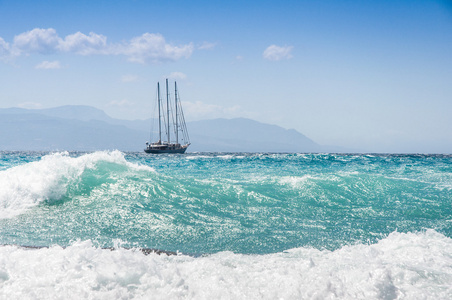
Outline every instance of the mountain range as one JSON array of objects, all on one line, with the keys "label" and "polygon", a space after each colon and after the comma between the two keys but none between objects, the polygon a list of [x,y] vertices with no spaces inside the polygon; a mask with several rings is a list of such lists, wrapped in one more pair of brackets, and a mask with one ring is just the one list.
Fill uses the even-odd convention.
[{"label": "mountain range", "polygon": [[[41,109],[5,108],[0,110],[0,150],[39,151],[88,151],[117,149],[123,151],[142,151],[150,135],[149,131],[151,120],[123,120],[112,118],[100,109],[88,106],[61,106],[56,108]],[[188,122],[187,126],[190,134],[191,145],[187,152],[332,152],[332,148],[327,148],[319,145],[294,129],[288,129],[243,118],[217,119]],[[335,148],[333,151],[341,151]]]}]

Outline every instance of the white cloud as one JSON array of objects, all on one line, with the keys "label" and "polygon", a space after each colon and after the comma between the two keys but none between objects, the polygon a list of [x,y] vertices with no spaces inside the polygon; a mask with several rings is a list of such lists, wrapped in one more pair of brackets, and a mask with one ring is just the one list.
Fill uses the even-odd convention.
[{"label": "white cloud", "polygon": [[173,46],[167,43],[162,35],[157,34],[146,33],[141,36],[133,38],[132,40],[122,48],[119,48],[118,54],[123,54],[127,56],[129,61],[141,63],[152,62],[174,61],[184,57],[186,58],[190,57],[193,51],[193,46],[191,43],[183,46]]},{"label": "white cloud", "polygon": [[280,47],[275,45],[272,45],[265,49],[263,53],[263,57],[268,60],[275,61],[279,61],[283,59],[289,59],[293,57],[291,54],[293,47],[291,46]]},{"label": "white cloud", "polygon": [[181,72],[171,72],[173,73],[169,73],[171,74],[167,76],[167,78],[175,80],[183,80],[187,78],[187,75]]},{"label": "white cloud", "polygon": [[61,41],[56,32],[54,28],[44,29],[36,28],[32,30],[18,35],[14,37],[13,50],[13,55],[19,55],[23,53],[28,54],[32,53],[49,54],[57,52],[57,48]]},{"label": "white cloud", "polygon": [[82,55],[99,54],[107,54],[108,51],[107,46],[107,37],[91,32],[88,36],[78,31],[77,33],[66,36],[60,43],[58,48],[65,52],[70,52]]},{"label": "white cloud", "polygon": [[122,76],[121,79],[122,82],[133,82],[138,80],[138,76],[136,75],[127,74],[127,75]]},{"label": "white cloud", "polygon": [[216,47],[216,43],[204,42],[198,47],[198,49],[203,50],[210,50]]},{"label": "white cloud", "polygon": [[61,67],[60,62],[58,61],[44,61],[34,67],[37,69],[60,69]]},{"label": "white cloud", "polygon": [[[51,28],[46,29],[36,28],[35,29],[16,35],[11,46],[0,37],[0,58],[4,58],[8,56],[13,56],[28,55],[36,53],[40,54],[71,53],[79,55],[125,55],[130,62],[147,63],[149,62],[154,63],[177,60],[190,57],[194,49],[192,43],[177,46],[167,43],[161,34],[145,33],[140,36],[132,38],[129,42],[118,44],[108,44],[106,36],[92,32],[87,35],[80,32],[68,35],[65,38],[59,37],[55,29]],[[210,47],[206,43],[205,47]]]}]

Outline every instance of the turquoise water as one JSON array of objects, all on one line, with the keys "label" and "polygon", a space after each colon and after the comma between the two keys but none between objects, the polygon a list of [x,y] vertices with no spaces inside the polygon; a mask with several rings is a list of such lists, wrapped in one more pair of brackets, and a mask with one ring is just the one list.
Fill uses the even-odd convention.
[{"label": "turquoise water", "polygon": [[[140,153],[98,152],[94,153],[49,154],[41,153],[3,153],[1,157],[2,183],[9,187],[1,193],[0,204],[15,216],[0,219],[1,243],[40,246],[58,245],[66,246],[77,240],[92,240],[97,246],[110,247],[117,238],[127,247],[144,247],[195,254],[229,251],[248,254],[261,254],[278,252],[297,247],[309,247],[332,250],[358,243],[373,243],[393,232],[416,232],[431,228],[452,238],[452,157],[444,155],[345,155],[323,154],[197,154],[152,156]],[[30,207],[22,205],[20,197],[25,198]]]},{"label": "turquoise water", "polygon": [[[0,289],[0,299],[47,298],[75,299],[75,295],[99,299],[146,299],[151,295],[156,299],[325,299],[427,299],[451,299],[452,293],[452,155],[379,155],[192,153],[181,155],[153,155],[113,151],[86,153],[48,153],[4,152],[0,153],[0,245]],[[182,253],[176,256],[146,255],[128,248],[151,248]],[[45,246],[32,251],[19,246]],[[105,250],[113,246],[117,251]]]}]

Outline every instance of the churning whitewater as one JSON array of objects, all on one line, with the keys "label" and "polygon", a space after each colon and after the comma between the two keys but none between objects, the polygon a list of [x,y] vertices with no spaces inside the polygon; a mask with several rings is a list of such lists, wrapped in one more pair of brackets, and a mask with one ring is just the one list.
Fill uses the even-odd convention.
[{"label": "churning whitewater", "polygon": [[[254,154],[194,153],[183,155],[151,155],[113,152],[73,153],[0,152],[0,299],[51,298],[142,299],[152,297],[156,299],[279,299],[352,299],[449,299],[452,295],[452,155],[349,155],[327,154]],[[175,255],[142,254],[143,247],[179,253]]]}]

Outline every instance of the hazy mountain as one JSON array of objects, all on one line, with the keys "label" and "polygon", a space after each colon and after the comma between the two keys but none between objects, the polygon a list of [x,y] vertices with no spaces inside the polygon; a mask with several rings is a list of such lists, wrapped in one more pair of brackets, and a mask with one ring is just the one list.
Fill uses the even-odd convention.
[{"label": "hazy mountain", "polygon": [[209,151],[232,152],[320,152],[322,147],[302,134],[292,129],[288,130],[275,125],[266,124],[243,118],[237,118],[235,119],[219,119],[191,122],[187,125],[191,134],[190,136],[192,141],[191,151]]},{"label": "hazy mountain", "polygon": [[124,126],[118,125],[114,125],[101,121],[94,120],[86,121],[50,117],[45,115],[29,113],[23,114],[0,114],[0,150],[32,150],[36,151],[43,150],[71,150],[88,151],[108,149],[119,149],[125,151],[136,151],[142,147],[143,141],[146,137],[146,133],[130,129]]},{"label": "hazy mountain", "polygon": [[0,109],[0,114],[39,114],[51,117],[73,120],[88,121],[94,120],[101,121],[111,124],[118,125],[123,125],[132,129],[139,130],[149,127],[150,121],[148,120],[136,120],[132,121],[128,120],[121,120],[112,118],[103,111],[94,107],[82,105],[68,105],[59,107],[44,109],[34,109],[10,108]]},{"label": "hazy mountain", "polygon": [[90,106],[76,105],[73,106],[69,105],[46,109],[34,109],[14,108],[10,108],[0,109],[0,114],[39,114],[52,117],[67,119],[71,119],[84,121],[97,120],[104,121],[108,122],[114,120],[101,110]]},{"label": "hazy mountain", "polygon": [[[150,120],[140,120],[132,121],[115,119],[110,117],[101,110],[88,106],[62,106],[49,109],[26,109],[16,108],[0,109],[0,150],[74,150],[85,151],[118,149],[124,151],[142,151],[145,143],[149,138]],[[266,124],[243,118],[235,119],[219,119],[191,122],[187,124],[192,145],[188,149],[192,152],[291,152],[321,152],[323,148],[302,134],[292,129],[288,130],[275,125]]]}]

